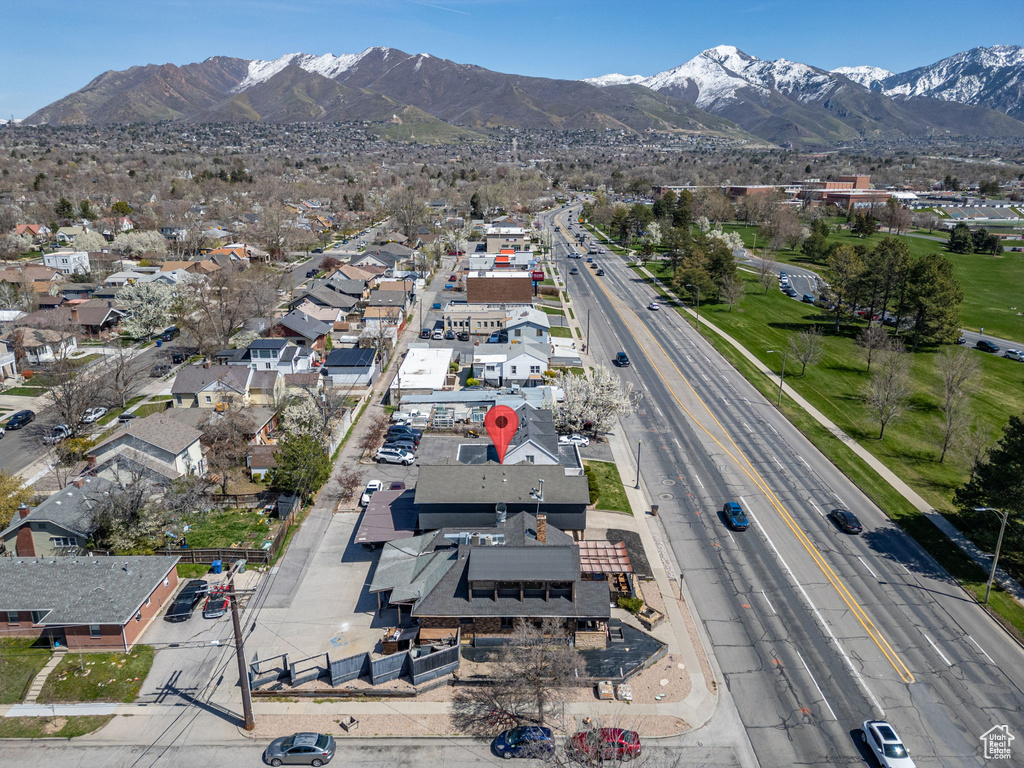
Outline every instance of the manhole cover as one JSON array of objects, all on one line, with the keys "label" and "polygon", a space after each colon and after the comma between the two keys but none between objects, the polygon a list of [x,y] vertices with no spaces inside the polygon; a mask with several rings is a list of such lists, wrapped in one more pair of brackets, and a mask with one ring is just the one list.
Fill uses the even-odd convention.
[{"label": "manhole cover", "polygon": [[659,499],[664,500],[670,500],[674,498],[673,494],[667,493],[662,493],[664,494],[659,494]]},{"label": "manhole cover", "polygon": [[666,479],[662,481],[662,484],[668,486],[674,486],[676,483],[676,481],[670,479]]}]

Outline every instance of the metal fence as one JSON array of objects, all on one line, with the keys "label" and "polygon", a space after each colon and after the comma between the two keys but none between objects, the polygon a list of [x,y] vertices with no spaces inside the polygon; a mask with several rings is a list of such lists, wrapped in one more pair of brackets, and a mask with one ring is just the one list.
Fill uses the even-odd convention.
[{"label": "metal fence", "polygon": [[254,657],[248,668],[249,687],[254,690],[261,687],[275,683],[288,678],[290,674],[290,668],[287,654],[283,654],[262,660]]},{"label": "metal fence", "polygon": [[329,660],[326,654],[316,654],[316,655],[303,658],[289,664],[290,685],[294,687],[327,676],[329,672]]},{"label": "metal fence", "polygon": [[328,666],[331,685],[335,686],[358,678],[369,673],[369,655],[364,653],[341,659],[332,659],[328,653]]}]

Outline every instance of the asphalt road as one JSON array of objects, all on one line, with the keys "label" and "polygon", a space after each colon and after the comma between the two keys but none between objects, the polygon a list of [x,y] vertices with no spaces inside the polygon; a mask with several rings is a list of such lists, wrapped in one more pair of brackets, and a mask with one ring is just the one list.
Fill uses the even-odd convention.
[{"label": "asphalt road", "polygon": [[[897,528],[674,311],[644,309],[656,295],[614,254],[600,258],[607,275],[598,279],[589,268],[567,279],[579,316],[592,309],[591,351],[608,362],[620,348],[629,354],[633,366],[617,371],[643,394],[637,414],[625,421],[628,438],[643,441],[642,479],[662,521],[752,745],[762,766],[861,765],[866,757],[857,734],[862,720],[885,716],[900,731],[919,766],[983,766],[980,735],[1001,722],[1015,729],[1021,722],[1024,681],[1020,648],[952,582],[925,553]],[[824,515],[835,505],[854,510],[867,527],[862,536],[843,535]],[[725,500],[740,500],[752,521],[745,532],[729,532],[719,512]],[[564,244],[554,254],[564,275],[568,270]]]}]

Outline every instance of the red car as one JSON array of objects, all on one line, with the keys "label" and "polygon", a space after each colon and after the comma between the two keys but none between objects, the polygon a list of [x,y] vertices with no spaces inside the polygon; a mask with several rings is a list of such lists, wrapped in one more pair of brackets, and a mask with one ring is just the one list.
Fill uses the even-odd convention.
[{"label": "red car", "polygon": [[629,761],[639,756],[642,750],[639,736],[637,732],[618,728],[603,728],[578,732],[571,737],[572,750],[576,756],[584,758],[590,761],[613,760]]}]

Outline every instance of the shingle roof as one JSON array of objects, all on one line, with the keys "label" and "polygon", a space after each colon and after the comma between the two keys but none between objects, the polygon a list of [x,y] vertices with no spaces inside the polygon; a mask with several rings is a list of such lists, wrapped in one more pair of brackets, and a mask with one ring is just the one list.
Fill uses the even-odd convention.
[{"label": "shingle roof", "polygon": [[202,431],[175,420],[164,414],[158,413],[147,417],[134,419],[108,439],[96,447],[96,451],[109,444],[129,437],[152,445],[176,456],[202,437]]},{"label": "shingle roof", "polygon": [[298,310],[294,310],[279,320],[278,324],[283,326],[289,330],[310,340],[314,340],[329,333],[332,329],[329,324],[316,320]]},{"label": "shingle roof", "polygon": [[96,528],[93,514],[106,489],[110,486],[110,482],[99,478],[84,478],[82,489],[70,484],[31,509],[27,517],[21,518],[16,515],[9,526],[0,533],[0,537],[19,527],[25,521],[47,521],[87,538]]},{"label": "shingle roof", "polygon": [[208,368],[202,365],[191,365],[183,367],[176,376],[171,388],[171,394],[195,394],[215,382],[220,382],[223,386],[244,394],[250,373],[250,368],[234,365],[212,365]]},{"label": "shingle roof", "polygon": [[179,560],[178,556],[133,556],[125,557],[63,558],[47,559],[0,558],[0,611],[39,611],[45,614],[38,623],[48,625],[123,624],[130,620]]},{"label": "shingle roof", "polygon": [[470,581],[489,580],[528,581],[574,581],[579,573],[578,556],[574,547],[536,547],[483,546],[471,548],[467,577]]},{"label": "shingle roof", "polygon": [[337,367],[354,368],[366,368],[373,365],[376,358],[376,350],[372,348],[361,349],[355,348],[349,349],[335,349],[330,352],[325,360],[324,365],[329,368]]},{"label": "shingle roof", "polygon": [[280,349],[285,347],[289,342],[285,339],[278,339],[266,338],[264,339],[257,339],[248,345],[248,349]]},{"label": "shingle roof", "polygon": [[529,491],[538,486],[538,479],[545,479],[543,504],[589,504],[590,500],[587,478],[583,476],[566,476],[561,465],[483,465],[429,465],[420,467],[416,488],[416,504],[515,503],[527,503],[533,500]]},{"label": "shingle roof", "polygon": [[347,294],[332,290],[326,287],[318,287],[310,290],[303,294],[297,301],[299,302],[306,300],[319,304],[340,309],[347,309],[355,306],[358,302],[357,298]]}]

